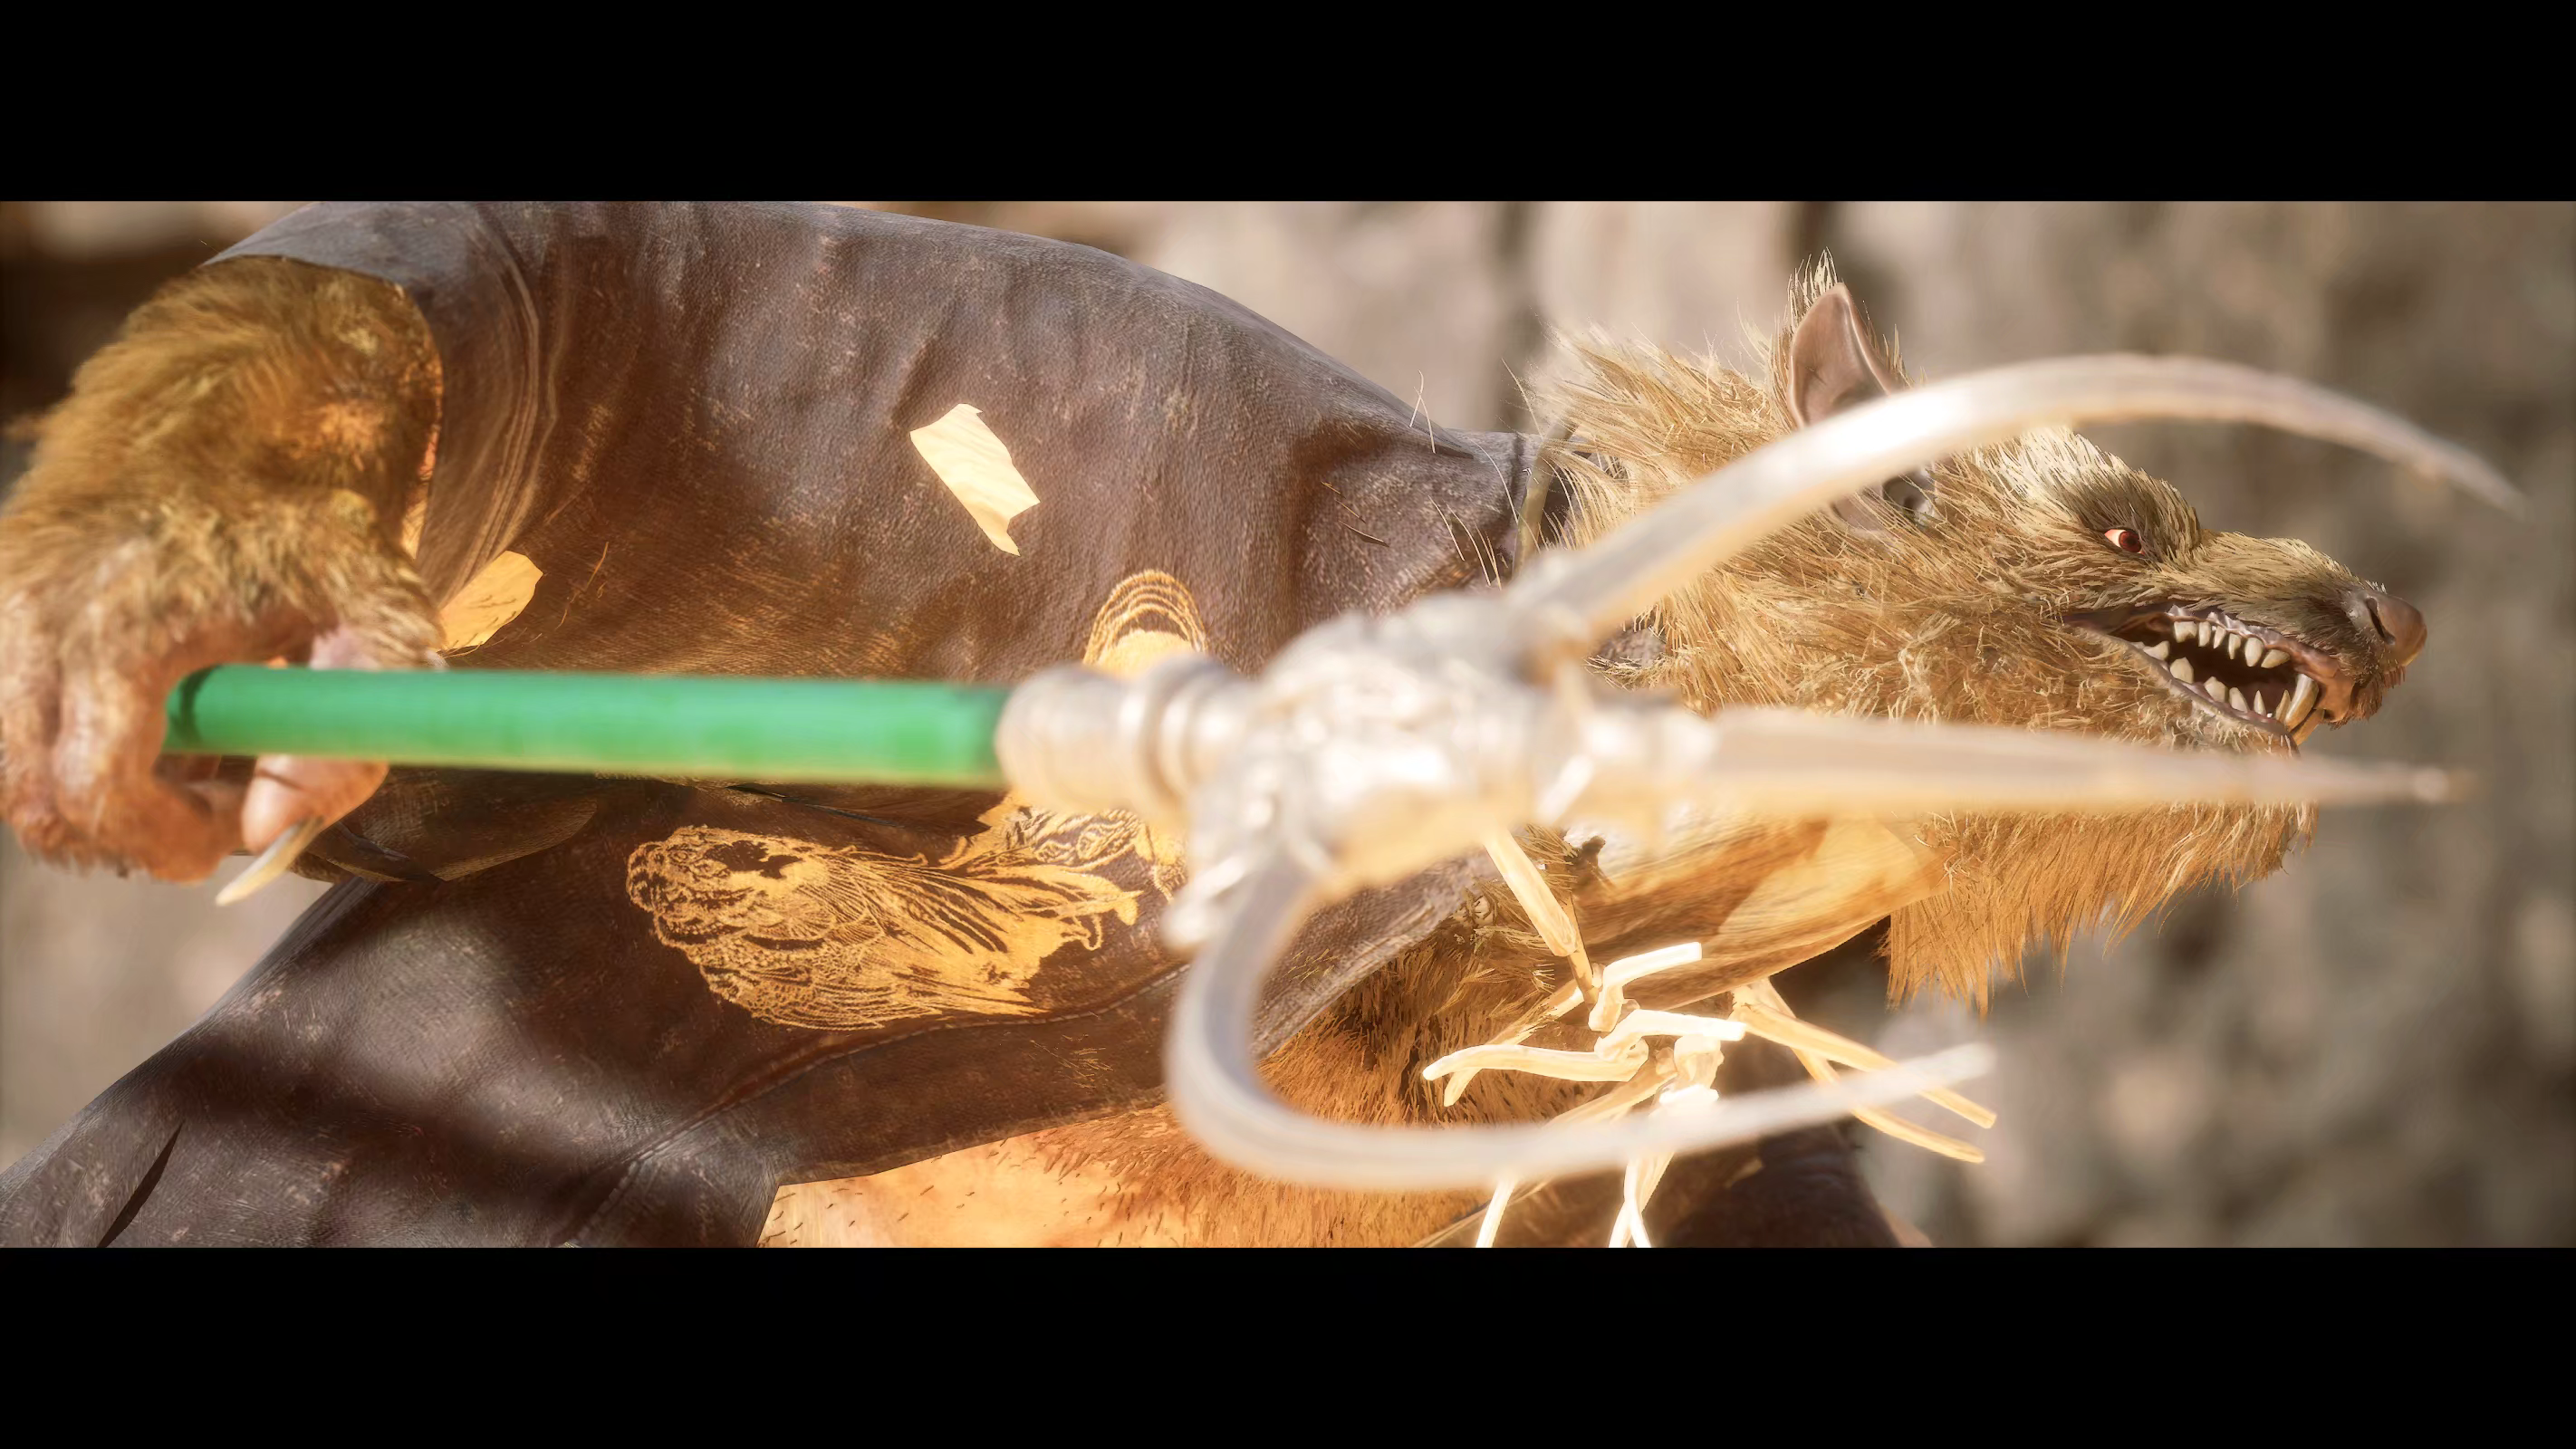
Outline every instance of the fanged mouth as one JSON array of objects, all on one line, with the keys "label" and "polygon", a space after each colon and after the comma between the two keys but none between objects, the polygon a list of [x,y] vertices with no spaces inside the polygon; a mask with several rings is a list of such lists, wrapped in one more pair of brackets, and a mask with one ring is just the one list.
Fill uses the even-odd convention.
[{"label": "fanged mouth", "polygon": [[2125,644],[2156,665],[2166,683],[2199,705],[2229,719],[2302,742],[2320,723],[2340,724],[2351,696],[2348,675],[2320,650],[2273,630],[2239,621],[2220,611],[2171,608],[2088,616],[2073,621]]}]

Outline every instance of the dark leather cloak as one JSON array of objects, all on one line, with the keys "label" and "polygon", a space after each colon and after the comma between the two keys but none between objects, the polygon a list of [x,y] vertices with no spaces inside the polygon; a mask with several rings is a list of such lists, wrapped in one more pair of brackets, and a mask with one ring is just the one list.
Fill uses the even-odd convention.
[{"label": "dark leather cloak", "polygon": [[[1247,672],[1322,619],[1510,575],[1534,440],[1438,429],[1391,394],[1222,296],[1087,247],[862,211],[803,205],[333,204],[306,208],[219,257],[281,256],[395,282],[419,305],[440,350],[445,394],[418,560],[434,597],[449,598],[507,550],[543,570],[533,598],[458,666],[1011,681],[1117,644],[1120,629],[1195,644]],[[749,1244],[779,1184],[851,1176],[1144,1102],[1159,1090],[1162,1026],[1179,967],[1157,941],[1177,858],[1125,822],[1046,816],[989,794],[402,770],[312,852],[346,876],[205,1018],[0,1177],[0,1239],[12,1243]],[[1347,904],[1310,925],[1273,990],[1262,1046],[1275,1046],[1340,990],[1456,911],[1469,878],[1464,865]],[[910,435],[970,404],[1040,500],[1008,524],[1016,554],[990,540]]]}]

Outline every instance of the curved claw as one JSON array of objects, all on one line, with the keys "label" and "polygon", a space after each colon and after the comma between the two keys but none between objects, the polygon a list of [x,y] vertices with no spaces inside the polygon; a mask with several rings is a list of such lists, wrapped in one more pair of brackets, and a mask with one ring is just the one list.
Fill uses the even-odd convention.
[{"label": "curved claw", "polygon": [[319,818],[311,818],[292,826],[274,839],[241,875],[225,886],[213,902],[219,907],[237,903],[255,894],[286,874],[303,851],[327,828],[327,822]]}]

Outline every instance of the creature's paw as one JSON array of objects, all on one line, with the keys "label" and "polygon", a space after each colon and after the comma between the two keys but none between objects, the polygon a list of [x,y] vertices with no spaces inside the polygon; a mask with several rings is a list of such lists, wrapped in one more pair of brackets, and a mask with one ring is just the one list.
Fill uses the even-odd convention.
[{"label": "creature's paw", "polygon": [[259,758],[248,779],[215,777],[211,761],[161,757],[166,697],[186,674],[208,665],[282,659],[338,668],[435,667],[435,629],[417,579],[373,537],[373,512],[363,501],[343,492],[300,508],[281,504],[269,518],[160,518],[104,547],[81,545],[58,520],[24,509],[0,522],[0,604],[9,622],[0,642],[0,797],[8,822],[32,852],[60,863],[140,868],[169,881],[200,881],[236,849],[258,850],[303,821],[335,821],[363,802],[386,776],[383,763],[281,756]]},{"label": "creature's paw", "polygon": [[270,756],[219,779],[211,761],[162,759],[166,695],[185,674],[209,665],[289,660],[330,668],[434,667],[435,617],[396,534],[420,480],[438,407],[437,359],[424,325],[398,290],[347,274],[255,258],[192,273],[138,312],[122,337],[83,366],[71,396],[43,425],[35,458],[0,519],[0,811],[32,852],[61,863],[144,869],[169,881],[201,880],[231,851],[261,848],[307,820],[335,820],[360,804],[385,777],[383,764]]}]

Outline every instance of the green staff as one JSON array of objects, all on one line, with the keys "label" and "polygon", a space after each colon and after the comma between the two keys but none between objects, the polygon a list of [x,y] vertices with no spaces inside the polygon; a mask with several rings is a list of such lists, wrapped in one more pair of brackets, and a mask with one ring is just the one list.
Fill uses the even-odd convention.
[{"label": "green staff", "polygon": [[191,674],[168,697],[166,750],[180,754],[356,756],[398,764],[792,782],[866,782],[1000,789],[1007,783],[994,754],[994,733],[1009,689],[936,683],[483,670],[381,672],[224,666]]}]

